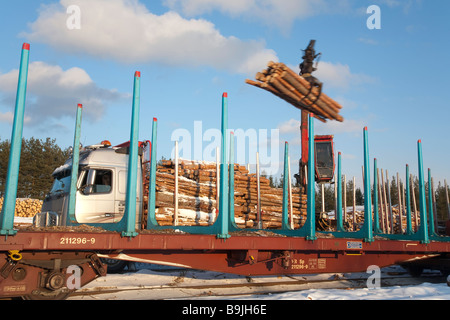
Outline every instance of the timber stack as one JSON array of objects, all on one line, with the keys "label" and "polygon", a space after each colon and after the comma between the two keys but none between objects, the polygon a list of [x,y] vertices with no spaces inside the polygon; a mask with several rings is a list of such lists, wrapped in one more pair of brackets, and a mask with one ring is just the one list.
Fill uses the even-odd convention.
[{"label": "timber stack", "polygon": [[[37,199],[23,198],[18,198],[17,200],[16,198],[15,212],[15,216],[18,217],[34,217],[37,213],[41,212],[43,201]],[[1,211],[3,204],[4,199],[0,197],[0,211]]]},{"label": "timber stack", "polygon": [[305,79],[297,74],[283,63],[277,63],[270,61],[267,68],[257,73],[255,77],[257,81],[246,79],[246,83],[265,90],[279,97],[299,109],[301,109],[313,114],[315,118],[323,122],[330,120],[335,120],[343,122],[344,118],[339,113],[342,106],[322,92],[319,96],[318,88],[314,87],[311,89],[310,83]]},{"label": "timber stack", "polygon": [[[204,162],[185,160],[180,160],[178,172],[178,225],[199,226],[205,226],[213,224],[217,216],[218,208],[216,201],[217,197],[217,179],[216,164],[211,162]],[[250,174],[245,166],[235,164],[234,199],[235,222],[241,228],[251,228],[257,226],[257,204],[258,200],[257,189],[257,179],[256,174]],[[162,160],[157,168],[156,177],[156,219],[160,225],[173,225],[175,195],[175,163],[170,160]],[[282,204],[282,198],[283,192],[281,188],[270,187],[270,181],[265,177],[260,177],[260,192],[261,214],[263,229],[281,228]],[[306,218],[306,196],[300,196],[299,188],[292,188],[292,201],[294,224],[296,228],[302,226]],[[144,195],[144,201],[148,200],[148,196]]]}]

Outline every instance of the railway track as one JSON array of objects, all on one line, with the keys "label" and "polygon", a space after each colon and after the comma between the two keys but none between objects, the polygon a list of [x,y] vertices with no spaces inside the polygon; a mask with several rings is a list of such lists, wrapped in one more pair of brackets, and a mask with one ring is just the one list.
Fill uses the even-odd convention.
[{"label": "railway track", "polygon": [[[238,277],[234,276],[230,278],[222,274],[206,273],[193,270],[162,273],[162,278],[157,280],[161,275],[155,274],[145,274],[132,276],[128,273],[122,275],[114,275],[111,280],[106,279],[104,283],[99,282],[75,292],[68,298],[72,300],[136,300],[140,299],[151,300],[180,299],[225,299],[233,297],[242,297],[254,295],[266,295],[312,289],[351,289],[366,288],[368,274],[346,275],[338,274],[332,275],[327,273],[326,278],[319,278],[315,275],[311,276],[256,277]],[[380,283],[381,287],[417,285],[424,283],[442,283],[446,280],[438,273],[427,274],[421,277],[412,277],[403,272],[391,272],[391,274],[385,273],[381,275]],[[137,285],[126,284],[128,277],[130,281],[143,277],[142,283]],[[151,276],[155,277],[154,284],[144,284]],[[119,280],[119,285],[112,284]],[[125,278],[120,281],[120,276]]]}]

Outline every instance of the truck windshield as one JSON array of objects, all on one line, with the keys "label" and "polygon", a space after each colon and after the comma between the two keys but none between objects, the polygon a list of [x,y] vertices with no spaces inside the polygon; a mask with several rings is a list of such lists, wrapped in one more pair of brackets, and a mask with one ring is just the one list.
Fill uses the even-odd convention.
[{"label": "truck windshield", "polygon": [[58,177],[55,177],[52,188],[50,192],[50,194],[61,193],[68,193],[70,190],[71,177],[70,175],[68,176],[59,178],[58,180]]},{"label": "truck windshield", "polygon": [[[50,191],[50,194],[61,193],[67,193],[70,191],[71,175],[72,170],[71,166],[67,166],[53,174],[54,180],[52,187]],[[79,168],[79,172],[78,176],[80,175],[81,171],[84,166],[80,166]]]}]

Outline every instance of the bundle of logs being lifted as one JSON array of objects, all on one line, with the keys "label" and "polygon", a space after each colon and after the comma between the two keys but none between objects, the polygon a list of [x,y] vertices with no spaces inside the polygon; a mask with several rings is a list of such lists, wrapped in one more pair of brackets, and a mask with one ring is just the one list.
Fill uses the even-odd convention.
[{"label": "bundle of logs being lifted", "polygon": [[[217,197],[217,179],[216,164],[209,162],[201,162],[186,160],[180,160],[178,175],[178,225],[188,225],[205,226],[213,224],[218,214]],[[234,200],[235,222],[241,228],[248,228],[257,227],[258,221],[257,205],[258,201],[256,174],[250,174],[245,167],[235,164],[234,187]],[[175,163],[170,160],[163,160],[162,164],[158,166],[156,176],[156,218],[160,225],[174,225],[175,189]],[[263,228],[272,229],[281,227],[282,205],[282,188],[271,188],[269,179],[260,176],[260,191],[261,217]],[[303,225],[306,218],[306,196],[300,197],[299,189],[293,188],[292,202],[294,227],[298,228]]]},{"label": "bundle of logs being lifted", "polygon": [[323,122],[330,120],[336,120],[341,122],[345,119],[338,113],[343,107],[338,103],[323,93],[319,94],[319,90],[316,86],[311,89],[310,83],[305,79],[297,74],[283,63],[276,63],[272,61],[268,63],[268,68],[256,74],[256,81],[247,79],[246,83],[268,91],[284,100],[297,108],[313,113],[316,118]]}]

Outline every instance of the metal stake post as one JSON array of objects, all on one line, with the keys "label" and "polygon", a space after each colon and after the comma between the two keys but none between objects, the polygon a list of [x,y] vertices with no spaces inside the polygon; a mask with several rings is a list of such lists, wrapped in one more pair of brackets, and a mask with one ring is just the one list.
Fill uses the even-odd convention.
[{"label": "metal stake post", "polygon": [[378,170],[377,165],[377,160],[375,157],[374,162],[374,172],[373,193],[373,201],[374,215],[373,219],[375,224],[374,229],[376,233],[382,233],[382,231],[380,228],[379,218],[378,197],[378,181],[377,174]]},{"label": "metal stake post", "polygon": [[231,227],[235,229],[239,228],[236,223],[235,220],[234,199],[234,181],[235,183],[234,176],[235,173],[234,168],[234,163],[235,159],[234,152],[234,140],[235,140],[233,131],[230,134],[230,151],[229,172],[229,222]]},{"label": "metal stake post", "polygon": [[388,171],[386,168],[386,176],[387,194],[387,198],[389,211],[390,225],[390,229],[392,234],[394,234],[395,233],[394,226],[392,205],[391,196],[390,180],[389,179]]},{"label": "metal stake post", "polygon": [[428,193],[429,221],[429,234],[432,235],[437,235],[435,229],[435,220],[433,210],[433,195],[432,197],[433,191],[432,184],[431,171],[432,170],[428,169]]},{"label": "metal stake post", "polygon": [[337,176],[337,197],[336,214],[337,232],[341,232],[345,231],[343,227],[342,210],[342,185],[341,164],[341,152],[339,152],[338,155]]},{"label": "metal stake post", "polygon": [[260,175],[259,156],[259,152],[257,152],[256,155],[256,167],[257,187],[257,228],[262,229],[263,227],[262,216],[261,209],[261,205],[260,180]]},{"label": "metal stake post", "polygon": [[174,194],[174,215],[173,219],[174,223],[174,227],[178,225],[178,207],[179,203],[178,198],[178,186],[179,182],[178,181],[179,157],[178,145],[178,141],[175,141],[175,156],[174,154],[175,162],[175,175]]},{"label": "metal stake post", "polygon": [[315,160],[314,131],[314,123],[313,116],[311,113],[309,116],[309,137],[308,164],[308,170],[307,199],[307,219],[305,224],[307,234],[306,239],[309,240],[313,240],[317,239],[315,231],[315,179],[314,175],[315,173],[314,166]]},{"label": "metal stake post", "polygon": [[413,234],[412,227],[411,207],[411,201],[410,186],[410,182],[409,165],[406,165],[406,183],[405,187],[406,191],[406,215],[407,227],[406,234],[409,235]]},{"label": "metal stake post", "polygon": [[347,182],[346,181],[346,176],[344,173],[343,178],[343,223],[346,224],[347,220],[347,201],[346,192],[347,194],[346,186]]},{"label": "metal stake post", "polygon": [[449,221],[450,219],[450,204],[449,200],[448,187],[447,182],[448,181],[444,180],[445,190],[446,198],[447,212]]},{"label": "metal stake post", "polygon": [[216,208],[214,220],[215,222],[217,219],[219,210],[220,198],[220,154],[219,147],[216,147]]},{"label": "metal stake post", "polygon": [[77,185],[79,166],[79,157],[81,125],[82,115],[82,105],[78,104],[76,116],[76,120],[74,140],[72,154],[72,166],[71,179],[69,200],[68,207],[68,216],[67,216],[71,223],[76,223],[75,209],[76,207],[76,199]]},{"label": "metal stake post", "polygon": [[380,178],[380,171],[378,167],[377,169],[377,174],[378,188],[379,202],[380,206],[379,206],[381,214],[381,221],[382,229],[383,233],[387,233],[387,224],[385,214],[383,201],[382,184],[383,184],[381,179]]},{"label": "metal stake post", "polygon": [[290,165],[290,156],[288,156],[288,183],[289,201],[289,224],[291,229],[294,229],[294,225],[293,208],[292,188],[291,174]]},{"label": "metal stake post", "polygon": [[14,229],[14,224],[15,206],[16,202],[19,172],[21,151],[23,127],[25,107],[27,83],[30,45],[25,43],[22,48],[21,60],[20,65],[14,118],[11,141],[10,153],[8,166],[4,201],[0,217],[0,235],[14,235],[18,232]]},{"label": "metal stake post", "polygon": [[365,236],[365,242],[373,242],[374,240],[373,236],[372,223],[372,207],[371,196],[370,175],[369,152],[367,127],[365,127],[363,132],[364,134],[364,169],[365,167],[364,174],[365,172],[364,179],[364,223],[363,228]]},{"label": "metal stake post", "polygon": [[354,175],[353,177],[353,211],[353,231],[356,231],[357,222],[356,217],[356,179]]},{"label": "metal stake post", "polygon": [[[128,169],[127,179],[126,200],[125,205],[126,227],[125,225],[126,230],[121,232],[123,237],[133,237],[139,235],[136,231],[136,204],[137,174],[138,162],[139,124],[140,102],[140,83],[141,73],[137,71],[134,77],[134,89],[132,111],[132,115],[129,152]],[[156,146],[152,144],[152,153]]]},{"label": "metal stake post", "polygon": [[403,226],[402,209],[403,211],[402,204],[401,185],[400,187],[401,182],[399,177],[399,173],[397,172],[397,183],[398,201],[398,206],[399,214],[398,212],[399,218],[399,230],[400,234],[403,234]]},{"label": "metal stake post", "polygon": [[427,220],[426,200],[425,195],[424,170],[423,169],[422,144],[421,140],[418,140],[418,160],[419,182],[419,195],[420,203],[419,201],[420,211],[420,225],[418,233],[421,237],[421,243],[429,243],[428,225]]},{"label": "metal stake post", "polygon": [[228,142],[227,144],[228,114],[228,102],[227,93],[225,92],[222,97],[222,123],[221,128],[222,136],[221,153],[220,176],[220,200],[219,209],[220,229],[217,238],[225,239],[230,237],[228,232],[229,222],[228,215],[229,217],[228,184],[228,168],[226,156],[227,156],[227,150]]},{"label": "metal stake post", "polygon": [[153,117],[152,132],[152,139],[151,144],[152,142],[151,157],[150,165],[149,188],[148,208],[147,221],[147,229],[151,229],[151,228],[159,225],[156,219],[155,211],[156,211],[155,207],[156,187],[156,161],[157,153],[156,155],[157,149],[157,119]]},{"label": "metal stake post", "polygon": [[289,204],[289,178],[288,161],[288,157],[289,151],[287,142],[285,142],[284,162],[283,185],[282,209],[282,229],[290,229],[290,225],[288,221],[289,220],[288,216],[289,212],[288,208]]}]

